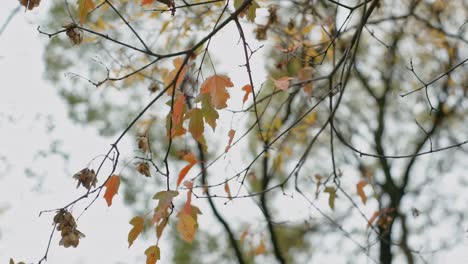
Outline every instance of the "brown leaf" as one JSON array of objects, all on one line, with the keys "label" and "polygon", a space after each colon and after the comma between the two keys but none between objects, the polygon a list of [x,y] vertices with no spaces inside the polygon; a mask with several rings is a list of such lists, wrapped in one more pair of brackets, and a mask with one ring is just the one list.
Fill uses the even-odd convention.
[{"label": "brown leaf", "polygon": [[89,190],[91,187],[91,186],[95,187],[97,183],[97,180],[96,175],[93,169],[90,169],[86,168],[77,173],[72,177],[77,180],[78,180],[77,187],[75,188],[77,188],[81,185],[87,189]]},{"label": "brown leaf", "polygon": [[230,201],[231,199],[232,201],[232,196],[228,182],[227,180],[224,185],[224,189],[227,194],[227,195]]},{"label": "brown leaf", "polygon": [[152,246],[151,246],[145,250],[145,254],[147,257],[146,264],[156,264],[156,263],[160,258],[160,250],[158,246],[156,245]]},{"label": "brown leaf", "polygon": [[228,135],[229,139],[228,144],[225,149],[225,153],[227,153],[229,150],[231,146],[236,131],[232,129],[228,132]]},{"label": "brown leaf", "polygon": [[141,174],[147,177],[149,177],[151,176],[150,172],[150,168],[148,163],[146,162],[140,162],[138,163],[137,164],[137,171]]},{"label": "brown leaf", "polygon": [[20,4],[24,6],[29,10],[31,10],[36,7],[40,5],[41,0],[20,0]]}]

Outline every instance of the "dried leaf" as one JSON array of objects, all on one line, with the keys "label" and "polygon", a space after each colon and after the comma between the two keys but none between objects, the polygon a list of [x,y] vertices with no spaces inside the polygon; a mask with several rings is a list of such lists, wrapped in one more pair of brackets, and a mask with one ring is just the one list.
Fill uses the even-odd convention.
[{"label": "dried leaf", "polygon": [[20,0],[20,4],[24,6],[29,10],[31,10],[36,7],[40,5],[41,0]]},{"label": "dried leaf", "polygon": [[138,147],[142,152],[147,153],[149,150],[149,144],[147,136],[142,136],[138,137]]},{"label": "dried leaf", "polygon": [[112,175],[108,180],[105,185],[106,189],[104,196],[103,196],[109,206],[111,206],[113,197],[118,193],[118,191],[120,183],[120,177],[116,175]]},{"label": "dried leaf", "polygon": [[151,246],[145,250],[145,254],[147,257],[146,264],[156,264],[157,261],[160,260],[160,250],[158,246],[156,245],[152,246]]},{"label": "dried leaf", "polygon": [[146,162],[139,162],[135,165],[137,165],[137,171],[141,174],[147,177],[149,177],[151,176],[150,172],[150,168],[148,163]]},{"label": "dried leaf", "polygon": [[360,197],[364,205],[365,203],[366,205],[367,197],[363,189],[367,184],[364,180],[362,180],[356,185],[357,193]]},{"label": "dried leaf", "polygon": [[90,169],[86,168],[77,173],[72,177],[77,180],[78,180],[77,187],[75,188],[77,188],[81,185],[87,189],[89,190],[91,187],[91,186],[95,187],[97,183],[97,178],[95,173],[93,169]]},{"label": "dried leaf", "polygon": [[77,45],[81,44],[83,40],[83,31],[77,27],[77,25],[73,23],[70,24],[65,26],[64,27],[66,31],[66,34],[69,38],[72,43],[72,44]]},{"label": "dried leaf", "polygon": [[130,220],[130,224],[134,226],[133,227],[130,231],[128,235],[128,239],[129,247],[132,245],[135,240],[139,235],[142,232],[144,224],[144,220],[143,217],[139,216],[135,216]]}]

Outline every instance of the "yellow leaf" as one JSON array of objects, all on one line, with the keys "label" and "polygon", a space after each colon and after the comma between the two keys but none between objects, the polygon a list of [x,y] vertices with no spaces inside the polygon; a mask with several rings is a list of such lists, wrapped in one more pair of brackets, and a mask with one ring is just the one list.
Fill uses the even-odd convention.
[{"label": "yellow leaf", "polygon": [[146,264],[156,264],[157,261],[160,260],[160,250],[158,246],[156,245],[152,246],[151,246],[145,250],[145,254],[147,257]]},{"label": "yellow leaf", "polygon": [[189,115],[190,119],[189,126],[189,130],[192,135],[194,139],[198,141],[203,134],[204,130],[203,114],[202,110],[198,108],[195,108],[190,110]]},{"label": "yellow leaf", "polygon": [[131,219],[130,224],[134,226],[133,227],[130,231],[128,235],[129,248],[133,243],[134,241],[139,235],[142,231],[143,229],[144,221],[143,217],[139,216],[135,216],[135,217]]},{"label": "yellow leaf", "polygon": [[91,11],[95,6],[93,0],[78,0],[78,15],[80,23],[81,24],[83,24],[85,21],[88,15],[89,11]]},{"label": "yellow leaf", "polygon": [[177,225],[177,229],[180,235],[183,240],[189,243],[192,243],[195,237],[196,232],[198,226],[195,220],[190,215],[185,213],[182,213],[178,215],[179,220]]},{"label": "yellow leaf", "polygon": [[335,206],[336,193],[336,189],[333,187],[326,187],[324,191],[325,192],[329,193],[329,198],[328,202],[331,209],[334,210]]}]

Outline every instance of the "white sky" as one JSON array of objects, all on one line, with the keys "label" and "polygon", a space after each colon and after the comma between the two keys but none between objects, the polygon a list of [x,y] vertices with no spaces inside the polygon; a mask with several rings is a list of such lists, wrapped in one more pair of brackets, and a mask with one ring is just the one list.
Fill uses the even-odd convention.
[{"label": "white sky", "polygon": [[[39,218],[38,211],[60,207],[83,192],[75,189],[75,181],[70,177],[77,171],[83,168],[95,156],[106,152],[113,138],[101,138],[94,129],[75,125],[67,119],[66,106],[56,94],[57,89],[51,84],[44,81],[42,77],[44,72],[43,45],[48,39],[38,34],[36,30],[35,15],[44,15],[44,8],[40,6],[35,12],[19,13],[0,37],[0,73],[2,86],[0,94],[0,209],[6,209],[0,216],[0,263],[7,263],[11,256],[17,261],[37,262],[44,254],[51,228],[53,214],[45,214]],[[101,198],[79,219],[78,228],[88,236],[81,240],[78,249],[67,249],[58,246],[58,233],[56,233],[51,246],[48,263],[134,263],[135,259],[143,260],[145,248],[150,244],[137,239],[131,249],[127,249],[127,235],[130,228],[128,221],[133,216],[129,210],[124,208],[121,196],[117,195],[110,209]],[[466,239],[458,248],[442,254],[439,260],[453,260],[457,263],[468,263],[468,247]],[[53,140],[59,140],[63,143],[59,149],[71,156],[68,163],[57,155],[44,158],[36,155],[39,150],[48,151]],[[232,65],[220,65],[219,72],[228,72],[238,86],[242,85],[244,70],[238,67],[242,62],[233,61]],[[0,10],[0,24],[16,6],[17,1],[6,1]],[[240,202],[225,211],[231,217],[243,211],[244,202]],[[343,263],[343,256],[334,258],[323,256],[319,258],[332,263]],[[162,255],[161,263],[171,263],[168,259],[171,254],[165,254],[170,248],[161,249]],[[265,79],[264,72],[259,71],[257,83]],[[32,177],[24,173],[27,167],[37,175]],[[214,46],[220,54],[228,48]],[[237,36],[231,35],[230,43],[237,43]],[[2,156],[6,157],[8,166],[1,162]],[[46,128],[51,125],[55,127],[49,132]],[[253,66],[259,69],[264,67],[259,64]],[[209,225],[209,219],[201,227]],[[227,131],[228,127],[219,127]],[[126,141],[124,147],[130,144]]]}]

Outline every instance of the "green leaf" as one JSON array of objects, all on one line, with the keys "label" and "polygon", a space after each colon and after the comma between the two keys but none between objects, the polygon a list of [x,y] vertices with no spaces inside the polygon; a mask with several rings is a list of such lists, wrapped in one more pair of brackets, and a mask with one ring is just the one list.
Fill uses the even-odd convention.
[{"label": "green leaf", "polygon": [[201,109],[197,108],[193,108],[195,109],[191,109],[188,115],[190,119],[189,126],[189,130],[195,140],[196,138],[197,142],[203,134],[204,130],[203,114]]},{"label": "green leaf", "polygon": [[212,106],[211,102],[211,98],[210,94],[206,93],[200,95],[200,98],[202,106],[202,110],[205,121],[205,122],[209,124],[213,130],[214,132],[216,127],[216,122],[219,117],[219,115],[216,109]]},{"label": "green leaf", "polygon": [[329,193],[329,197],[328,202],[331,209],[334,210],[335,206],[336,193],[336,189],[333,187],[326,187],[324,191],[324,192]]}]

